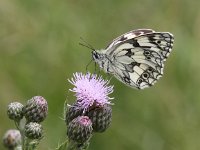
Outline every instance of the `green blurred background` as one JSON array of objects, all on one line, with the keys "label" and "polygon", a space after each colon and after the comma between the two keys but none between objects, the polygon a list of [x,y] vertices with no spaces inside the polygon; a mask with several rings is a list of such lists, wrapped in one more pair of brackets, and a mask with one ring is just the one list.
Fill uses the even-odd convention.
[{"label": "green blurred background", "polygon": [[[50,0],[46,1],[38,0],[0,0],[0,120],[0,137],[2,137],[6,130],[15,127],[13,122],[7,118],[6,113],[7,105],[13,101],[18,101],[24,104],[27,100],[36,95],[41,95],[48,100],[49,108],[49,114],[43,125],[45,132],[45,136],[39,146],[39,150],[55,149],[58,143],[64,141],[66,134],[66,128],[64,122],[61,118],[63,111],[63,104],[66,98],[68,89],[72,87],[66,80],[72,77],[73,72],[86,72],[85,68],[91,59],[91,51],[79,45],[80,37],[82,37],[96,48],[105,48],[110,41],[121,34],[133,29],[142,28],[151,28],[157,31],[167,31],[173,33],[175,38],[174,48],[168,60],[165,64],[164,76],[159,81],[156,85],[148,89],[138,91],[125,86],[113,78],[111,83],[115,85],[115,92],[111,95],[115,97],[113,109],[113,119],[111,127],[104,134],[95,134],[91,141],[90,150],[196,150],[200,150],[200,91],[199,87],[200,81],[200,65],[199,61],[200,53],[200,10],[199,12],[200,1],[196,0],[170,0],[166,1],[156,0],[59,0]],[[90,71],[94,72],[93,63],[90,67]],[[0,149],[4,149],[1,143]]]}]

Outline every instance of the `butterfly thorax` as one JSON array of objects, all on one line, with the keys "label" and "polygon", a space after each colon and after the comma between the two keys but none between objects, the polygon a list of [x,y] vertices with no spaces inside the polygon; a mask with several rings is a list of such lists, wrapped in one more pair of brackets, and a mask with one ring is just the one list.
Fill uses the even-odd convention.
[{"label": "butterfly thorax", "polygon": [[111,61],[108,55],[106,55],[106,50],[96,50],[92,51],[92,56],[94,60],[99,66],[102,70],[103,69],[106,73],[113,73],[113,71],[109,64],[111,63]]}]

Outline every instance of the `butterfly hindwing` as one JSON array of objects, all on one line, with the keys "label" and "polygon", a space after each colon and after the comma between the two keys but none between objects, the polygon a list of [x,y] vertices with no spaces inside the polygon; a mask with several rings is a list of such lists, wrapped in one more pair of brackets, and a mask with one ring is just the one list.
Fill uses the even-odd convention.
[{"label": "butterfly hindwing", "polygon": [[140,89],[151,86],[152,85],[162,76],[163,72],[164,62],[169,55],[170,54],[173,42],[173,36],[169,33],[165,32],[161,33],[155,33],[150,33],[129,39],[120,43],[116,48],[116,49],[109,53],[115,59],[111,60],[114,62],[113,65],[114,70],[115,74],[114,75],[121,81],[133,87]]}]

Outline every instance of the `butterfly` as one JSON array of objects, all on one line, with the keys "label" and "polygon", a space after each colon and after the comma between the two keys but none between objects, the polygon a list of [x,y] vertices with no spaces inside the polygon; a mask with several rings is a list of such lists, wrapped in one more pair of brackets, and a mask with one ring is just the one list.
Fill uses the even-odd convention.
[{"label": "butterfly", "polygon": [[154,85],[157,81],[163,74],[164,63],[168,57],[171,52],[174,40],[173,35],[168,32],[156,32],[150,29],[136,29],[138,30],[133,30],[122,35],[113,40],[105,49],[99,50],[93,49],[92,54],[93,59],[99,66],[103,70],[107,73],[111,74],[124,84],[137,89],[143,89]]}]

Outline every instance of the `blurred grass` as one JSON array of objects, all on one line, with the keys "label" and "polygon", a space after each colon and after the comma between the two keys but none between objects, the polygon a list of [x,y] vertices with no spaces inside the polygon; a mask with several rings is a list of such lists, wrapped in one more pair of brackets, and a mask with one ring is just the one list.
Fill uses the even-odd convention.
[{"label": "blurred grass", "polygon": [[[66,127],[60,117],[62,117],[63,104],[66,98],[67,90],[72,86],[67,82],[67,78],[71,78],[72,74],[77,71],[85,72],[85,67],[91,59],[91,52],[83,47],[79,46],[80,37],[82,37],[96,48],[103,48],[115,37],[130,30],[140,28],[151,28],[157,31],[168,31],[174,34],[175,38],[175,44],[171,55],[165,65],[164,75],[154,87],[141,91],[135,90],[125,86],[113,78],[112,83],[115,85],[113,113],[113,118],[112,125],[106,133],[102,134],[95,134],[92,139],[90,149],[100,150],[105,149],[121,150],[123,149],[130,150],[134,149],[141,150],[200,150],[200,87],[200,66],[199,59],[200,53],[199,49],[200,29],[200,10],[199,12],[200,1],[174,0],[164,1],[154,0],[126,0],[122,1],[118,0],[104,0],[100,1],[88,0],[57,0],[42,1],[38,0],[31,1],[21,0],[12,1],[10,0],[2,0],[0,3],[0,117],[1,121],[0,130],[0,137],[2,137],[5,131],[10,128],[14,128],[14,124],[6,117],[6,107],[12,101],[19,101],[23,103],[28,99],[35,95],[42,95],[48,100],[49,108],[49,116],[43,124],[45,131],[45,137],[40,144],[39,149],[54,149],[59,141],[62,142],[66,135]],[[0,149],[4,149],[1,144]]]}]

